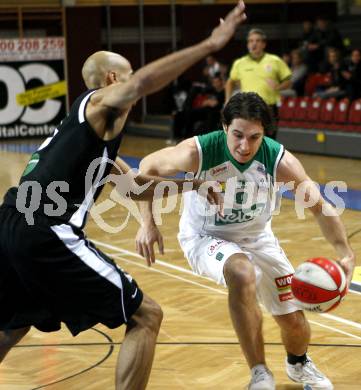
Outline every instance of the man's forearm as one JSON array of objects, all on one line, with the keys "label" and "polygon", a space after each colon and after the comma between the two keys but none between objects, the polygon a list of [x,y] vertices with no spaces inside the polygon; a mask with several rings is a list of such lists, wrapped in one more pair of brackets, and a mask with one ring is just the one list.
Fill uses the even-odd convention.
[{"label": "man's forearm", "polygon": [[[150,63],[135,72],[125,92],[129,97],[129,102],[135,101],[142,97],[153,93],[163,88],[194,64],[213,51],[212,45],[209,42],[209,38],[197,44],[190,47],[176,52]],[[103,105],[111,107],[118,107],[124,105],[124,86],[120,84],[110,87],[103,99]],[[118,90],[122,91],[121,95]]]},{"label": "man's forearm", "polygon": [[[189,191],[194,190],[198,190],[204,182],[200,180],[176,179],[171,179],[155,176],[141,175],[134,177],[134,182],[130,188],[130,197],[135,200],[144,201],[151,201],[155,199],[159,199],[163,197],[165,192],[166,196],[170,196]],[[145,189],[141,192],[138,189],[144,185]],[[183,185],[187,183],[189,185]]]},{"label": "man's forearm", "polygon": [[[118,192],[122,196],[129,197],[134,200],[143,201],[151,201],[154,199],[162,197],[162,193],[157,193],[156,189],[162,189],[159,185],[163,184],[166,192],[167,190],[169,195],[173,195],[192,189],[198,189],[202,182],[198,180],[193,181],[182,179],[172,179],[161,177],[159,171],[150,169],[146,174],[140,174],[136,171],[132,170],[125,162],[118,158],[116,162],[117,167],[113,166],[111,172],[111,176],[108,181],[111,185],[115,186]],[[191,186],[184,187],[184,182],[193,183],[192,188],[187,188]]]},{"label": "man's forearm", "polygon": [[[236,27],[247,18],[244,12],[245,7],[243,1],[239,1],[235,7],[229,12],[218,26],[213,29],[209,37],[197,44],[166,56],[151,63],[138,70],[131,79],[129,83],[134,84],[138,98],[155,92],[161,89],[175,79],[194,64],[212,52],[220,50],[231,38],[234,34]],[[124,102],[121,98],[117,98],[117,91],[113,89],[112,96],[104,100],[104,105],[108,102],[109,106],[118,107],[118,103]]]},{"label": "man's forearm", "polygon": [[142,95],[147,95],[157,91],[167,85],[195,63],[196,63],[207,55],[213,52],[213,48],[208,39],[206,39],[198,44],[171,54],[153,62],[142,68],[134,74],[134,77],[139,77],[143,82],[143,89],[141,92]]},{"label": "man's forearm", "polygon": [[[201,181],[197,180],[193,181],[185,180],[167,180],[159,178],[155,180],[146,192],[138,197],[141,216],[143,221],[143,225],[148,226],[154,226],[155,222],[153,216],[153,201],[163,197],[163,191],[158,194],[154,192],[156,187],[160,182],[168,183],[166,182],[171,182],[176,184],[177,194],[189,191],[193,189],[197,190],[202,183]],[[170,192],[167,196],[176,195]],[[184,186],[184,183],[188,183],[188,185]]]},{"label": "man's forearm", "polygon": [[333,246],[340,257],[351,256],[353,252],[348,241],[347,234],[345,227],[340,218],[336,213],[335,209],[328,203],[324,203],[323,211],[319,213],[315,214],[315,216],[320,226],[322,232],[324,236]]},{"label": "man's forearm", "polygon": [[155,225],[155,222],[153,216],[153,203],[150,199],[150,201],[140,201],[139,203],[140,213],[142,217],[142,219],[143,225],[147,226],[151,226]]},{"label": "man's forearm", "polygon": [[229,78],[226,83],[225,90],[225,103],[227,103],[231,97],[234,89],[235,83],[234,81]]},{"label": "man's forearm", "polygon": [[288,89],[292,86],[292,82],[291,79],[288,79],[282,82],[277,86],[277,90],[279,91],[283,90]]}]

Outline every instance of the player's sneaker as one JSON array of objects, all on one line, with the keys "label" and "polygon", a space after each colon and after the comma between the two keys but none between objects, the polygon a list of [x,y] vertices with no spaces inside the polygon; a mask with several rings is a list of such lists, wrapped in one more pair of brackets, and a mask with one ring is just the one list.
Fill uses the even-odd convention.
[{"label": "player's sneaker", "polygon": [[252,376],[251,381],[248,386],[248,390],[275,390],[275,384],[273,376],[271,372],[268,368],[263,365],[258,365],[252,369]]},{"label": "player's sneaker", "polygon": [[307,359],[304,364],[300,363],[297,363],[293,365],[288,363],[287,358],[286,359],[286,371],[289,378],[295,382],[304,384],[304,390],[333,390],[334,388],[332,384],[328,378],[322,373],[318,370],[312,361],[307,355]]}]

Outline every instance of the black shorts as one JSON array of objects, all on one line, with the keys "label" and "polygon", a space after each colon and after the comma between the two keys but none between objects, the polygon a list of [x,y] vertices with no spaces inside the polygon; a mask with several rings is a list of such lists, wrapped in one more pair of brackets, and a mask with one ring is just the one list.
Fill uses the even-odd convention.
[{"label": "black shorts", "polygon": [[35,217],[35,225],[27,225],[25,217],[14,208],[2,205],[0,209],[0,330],[15,329],[34,325],[38,330],[50,332],[60,329],[61,322],[65,323],[74,336],[100,322],[110,328],[115,328],[128,321],[141,304],[143,295],[136,282],[107,256],[98,249],[85,237],[83,232],[67,224],[51,225],[45,217]]}]

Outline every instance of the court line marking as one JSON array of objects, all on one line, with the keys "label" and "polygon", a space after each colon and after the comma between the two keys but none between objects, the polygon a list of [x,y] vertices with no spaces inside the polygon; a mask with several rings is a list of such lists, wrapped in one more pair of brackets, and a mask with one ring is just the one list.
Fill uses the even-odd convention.
[{"label": "court line marking", "polygon": [[[144,261],[144,258],[136,252],[131,251],[112,245],[96,240],[92,239],[91,241],[97,245],[102,246],[108,249],[110,249],[122,254],[127,255],[138,258]],[[188,269],[157,259],[156,258],[156,263],[165,267],[177,270],[180,272],[186,273],[205,280],[211,281],[215,283],[213,279],[200,275]],[[329,314],[325,313],[316,313],[325,316],[329,316],[336,317],[332,319],[338,318],[342,319],[341,317],[333,316]],[[353,290],[349,290],[349,292],[354,294],[361,295],[361,293]],[[361,325],[357,323],[353,323],[358,326],[361,330]],[[349,321],[344,319],[343,319],[345,321]],[[222,290],[217,290],[220,291]]]},{"label": "court line marking", "polygon": [[177,275],[171,274],[167,272],[153,267],[149,267],[145,264],[141,264],[133,260],[124,258],[120,253],[119,255],[113,256],[117,259],[119,259],[127,263],[133,264],[145,269],[162,274],[169,276],[187,283],[195,285],[199,287],[202,287],[221,294],[227,295],[227,292],[208,286],[182,277]]},{"label": "court line marking", "polygon": [[[113,250],[119,253],[128,255],[144,260],[144,258],[140,255],[138,253],[134,252],[118,247],[108,244],[102,242],[97,240],[90,240],[97,245],[105,247],[105,248]],[[194,276],[209,280],[211,280],[214,282],[212,279],[199,275],[188,269],[172,264],[156,259],[156,263],[165,267],[177,270],[177,271],[193,275]],[[151,267],[146,266],[147,269]]]},{"label": "court line marking", "polygon": [[[131,251],[108,244],[102,242],[97,240],[93,240],[94,243],[98,245],[115,251],[119,251],[119,255],[114,256],[121,260],[138,266],[142,268],[163,274],[185,282],[191,284],[211,290],[227,296],[227,292],[196,282],[181,277],[158,269],[150,267],[144,264],[139,263],[133,260],[127,259],[121,256],[124,254],[131,255],[137,258],[143,259],[143,257],[136,253]],[[361,329],[361,324],[345,319],[344,318],[326,313],[316,313],[323,317],[327,318],[334,321],[345,324],[358,329]],[[199,278],[208,279],[182,267],[167,263],[156,259],[156,264],[157,264],[189,274]],[[309,322],[318,326],[329,329],[356,339],[361,340],[361,337],[352,334],[341,330],[337,328],[331,327],[309,319]]]},{"label": "court line marking", "polygon": [[114,345],[113,340],[109,335],[102,331],[98,329],[94,328],[89,328],[92,330],[104,336],[108,341],[107,345],[109,346],[109,349],[107,353],[102,359],[88,367],[80,371],[75,373],[48,383],[40,385],[31,389],[31,390],[35,390],[42,389],[46,387],[50,386],[67,381],[67,380],[72,379],[85,373],[93,369],[98,367],[108,359],[112,354],[114,350]]},{"label": "court line marking", "polygon": [[321,327],[325,328],[329,330],[335,331],[337,332],[356,339],[361,340],[361,337],[341,330],[333,327],[331,327],[327,325],[322,324],[315,321],[311,320],[308,319],[309,322],[317,325]]},{"label": "court line marking", "polygon": [[[54,343],[50,344],[46,343],[38,344],[18,344],[13,347],[17,349],[32,348],[55,347],[61,347],[59,348],[68,347],[99,347],[106,346],[110,345],[119,346],[123,344],[123,340],[118,342],[92,342],[84,343],[86,342],[78,343]],[[228,346],[239,345],[239,341],[225,341],[221,342],[203,341],[178,341],[171,336],[167,335],[171,340],[172,338],[176,341],[166,341],[168,342],[157,341],[156,345],[186,345],[205,346],[209,345],[216,346]],[[320,347],[330,347],[353,348],[361,348],[361,344],[340,344],[310,343],[309,346]],[[264,342],[265,345],[272,346],[283,346],[282,342]]]},{"label": "court line marking", "polygon": [[320,313],[321,316],[331,319],[356,328],[361,329],[361,324],[345,319],[341,317],[337,316],[327,313]]},{"label": "court line marking", "polygon": [[352,290],[349,290],[349,293],[358,294],[356,295],[361,295],[361,292]]},{"label": "court line marking", "polygon": [[[127,263],[132,264],[151,271],[163,274],[170,277],[183,281],[187,283],[196,285],[227,296],[227,292],[207,286],[178,276],[167,272],[166,271],[162,271],[156,268],[151,268],[146,265],[137,262],[133,260],[124,258],[121,254],[115,256],[115,258],[123,261]],[[337,328],[322,324],[316,321],[308,319],[309,322],[313,324],[333,331],[347,336],[361,341],[361,337],[348,332],[343,331]],[[197,276],[199,275],[194,275]],[[320,313],[315,313],[318,314]],[[349,320],[344,320],[347,321]]]}]

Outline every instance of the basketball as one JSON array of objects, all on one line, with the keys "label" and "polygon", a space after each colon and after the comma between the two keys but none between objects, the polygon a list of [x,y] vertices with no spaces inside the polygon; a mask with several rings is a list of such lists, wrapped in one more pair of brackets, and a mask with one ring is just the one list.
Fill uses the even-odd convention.
[{"label": "basketball", "polygon": [[292,292],[297,303],[304,309],[309,311],[322,313],[330,311],[336,308],[343,299],[347,291],[347,286],[345,273],[339,265],[334,261],[320,257],[310,259],[298,266],[292,279],[291,286]]}]

